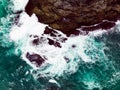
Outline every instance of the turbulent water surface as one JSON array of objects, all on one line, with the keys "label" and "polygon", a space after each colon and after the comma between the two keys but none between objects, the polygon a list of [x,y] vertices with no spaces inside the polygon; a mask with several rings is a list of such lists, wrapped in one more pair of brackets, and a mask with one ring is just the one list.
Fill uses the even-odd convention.
[{"label": "turbulent water surface", "polygon": [[[112,28],[107,31],[103,30],[98,30],[91,32],[87,35],[80,35],[76,36],[72,35],[69,38],[61,32],[55,30],[51,33],[45,33],[45,29],[46,25],[39,23],[37,18],[35,15],[29,16],[24,12],[24,8],[28,0],[0,0],[0,90],[120,90],[120,21],[116,21],[116,26]],[[22,13],[18,13],[21,11],[22,9]]]}]

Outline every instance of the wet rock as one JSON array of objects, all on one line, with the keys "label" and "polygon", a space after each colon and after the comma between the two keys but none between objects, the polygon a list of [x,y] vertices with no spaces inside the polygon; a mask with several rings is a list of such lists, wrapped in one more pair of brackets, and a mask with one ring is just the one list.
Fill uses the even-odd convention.
[{"label": "wet rock", "polygon": [[45,60],[39,55],[37,54],[31,54],[28,52],[27,51],[26,58],[30,60],[29,61],[34,63],[38,65],[37,66],[43,65],[41,64],[44,63]]},{"label": "wet rock", "polygon": [[53,29],[48,27],[46,27],[44,33],[45,34],[46,34],[54,38],[56,40],[54,41],[63,42],[64,43],[67,39],[68,38],[64,37],[59,33]]},{"label": "wet rock", "polygon": [[33,39],[32,43],[34,44],[32,45],[39,45],[39,38],[34,38],[36,39]]},{"label": "wet rock", "polygon": [[54,30],[48,27],[46,27],[44,33],[44,34],[48,34],[52,37],[57,37],[57,35],[58,33]]},{"label": "wet rock", "polygon": [[62,47],[59,42],[53,40],[48,38],[48,41],[49,45],[55,45],[53,46],[61,48]]},{"label": "wet rock", "polygon": [[86,26],[81,28],[82,30],[87,31],[93,31],[99,29],[105,29],[106,30],[111,28],[115,26],[116,25],[115,22],[111,21],[104,21],[96,25],[90,26]]},{"label": "wet rock", "polygon": [[76,48],[76,45],[72,45],[72,48]]},{"label": "wet rock", "polygon": [[[69,32],[73,33],[76,28],[80,28],[82,26],[88,26],[93,25],[99,23],[100,23],[104,20],[115,21],[120,18],[120,0],[39,0],[33,1],[35,0],[29,0],[29,1],[25,9],[25,10],[29,15],[33,15],[31,14],[35,13],[39,20],[39,22],[46,23],[44,24],[49,24],[49,26],[55,29],[61,30],[61,31],[65,33],[69,33]],[[106,26],[105,24],[105,28],[106,30]]]}]

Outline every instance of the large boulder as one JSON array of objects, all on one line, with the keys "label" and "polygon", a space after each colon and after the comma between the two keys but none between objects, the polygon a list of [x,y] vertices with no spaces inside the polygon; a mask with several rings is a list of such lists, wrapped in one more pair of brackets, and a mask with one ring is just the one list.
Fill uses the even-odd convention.
[{"label": "large boulder", "polygon": [[51,27],[55,29],[61,30],[61,31],[65,33],[71,31],[75,30],[76,28],[80,28],[82,26],[87,26],[99,23],[103,21],[103,20],[116,21],[120,16],[120,0],[29,0],[29,1],[25,9],[25,10],[29,15],[33,15],[31,14],[35,13],[39,20],[39,22],[47,24]]}]

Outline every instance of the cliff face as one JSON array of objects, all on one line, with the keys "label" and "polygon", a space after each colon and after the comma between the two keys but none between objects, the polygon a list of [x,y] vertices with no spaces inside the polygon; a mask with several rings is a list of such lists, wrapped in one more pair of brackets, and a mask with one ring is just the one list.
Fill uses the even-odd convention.
[{"label": "cliff face", "polygon": [[82,26],[87,26],[99,23],[103,21],[103,20],[107,20],[114,21],[118,19],[120,15],[120,0],[29,0],[29,1],[25,9],[25,10],[30,16],[33,13],[35,13],[39,20],[39,22],[46,23],[44,24],[49,24],[49,26],[55,29],[61,30],[63,32],[68,32],[76,29]]}]

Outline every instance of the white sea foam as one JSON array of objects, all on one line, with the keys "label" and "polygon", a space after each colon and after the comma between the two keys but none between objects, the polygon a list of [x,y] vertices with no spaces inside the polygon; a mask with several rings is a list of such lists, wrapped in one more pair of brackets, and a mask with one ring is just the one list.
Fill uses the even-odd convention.
[{"label": "white sea foam", "polygon": [[27,4],[29,0],[12,0],[12,1],[14,5],[14,11],[17,11],[24,10],[26,5]]},{"label": "white sea foam", "polygon": [[[48,43],[47,38],[49,38],[53,39],[53,37],[46,35],[42,36],[43,32],[44,32],[45,28],[47,25],[40,23],[39,23],[37,18],[34,14],[30,17],[24,12],[23,12],[20,17],[19,26],[13,26],[13,27],[10,33],[10,38],[15,42],[18,44],[20,44],[19,48],[21,49],[22,53],[22,58],[35,69],[40,69],[33,64],[26,58],[26,54],[27,52],[34,53],[38,54],[43,57],[45,56],[48,59],[45,62],[45,63],[42,68],[47,65],[51,65],[46,69],[41,71],[42,74],[50,73],[50,75],[59,75],[63,74],[64,71],[73,73],[77,70],[78,64],[79,61],[80,63],[80,60],[87,62],[91,61],[88,56],[84,53],[84,46],[85,40],[87,36],[81,36],[83,35],[72,37],[67,38],[66,35],[63,34],[59,31],[57,32],[63,35],[61,36],[68,39],[65,43],[59,42],[61,44],[62,48],[54,47],[56,46],[50,45]],[[29,37],[31,35],[36,35],[40,37],[44,37],[45,39],[43,43],[42,41],[42,44],[35,46],[31,44],[31,41],[34,39]],[[64,58],[65,57],[69,58],[70,62],[68,64]],[[74,61],[75,58],[79,57],[77,58],[80,58],[76,61]],[[74,48],[72,48],[72,45],[76,45],[76,47]],[[57,36],[56,38],[58,38]]]},{"label": "white sea foam", "polygon": [[[54,45],[49,45],[48,42],[47,38],[54,40],[54,38],[48,35],[42,35],[47,25],[38,22],[38,20],[34,13],[31,17],[24,12],[20,15],[19,26],[13,26],[12,30],[11,31],[10,36],[11,40],[12,40],[18,44],[19,46],[18,48],[22,51],[22,55],[21,58],[27,62],[27,63],[33,67],[33,69],[37,69],[42,75],[46,75],[49,74],[49,76],[54,76],[58,75],[59,76],[66,72],[66,73],[70,74],[76,72],[78,68],[78,64],[82,61],[87,62],[92,62],[92,61],[85,53],[86,47],[85,49],[86,43],[86,41],[90,34],[94,36],[99,35],[107,31],[102,30],[102,31],[100,30],[92,32],[85,36],[81,35],[77,36],[72,36],[68,38],[61,32],[60,31],[56,31],[61,34],[63,38],[64,37],[68,39],[67,40],[65,43],[62,43],[60,40],[59,43],[60,43],[62,47],[61,48],[53,46]],[[38,54],[45,59],[46,59],[44,64],[42,66],[38,67],[36,67],[36,65],[31,63],[26,57],[26,53],[28,52],[30,53],[34,53]],[[24,10],[24,8],[28,0],[24,1],[25,0],[14,0],[15,8],[15,10]],[[36,46],[31,43],[34,38],[29,36],[32,35],[32,36],[36,35],[40,37],[44,37],[44,41],[40,44]],[[69,59],[68,62],[65,59],[65,57]],[[76,45],[75,46],[73,49],[72,45]],[[60,37],[55,37],[58,38]],[[47,65],[47,69],[46,67]]]},{"label": "white sea foam", "polygon": [[19,22],[20,26],[13,26],[12,30],[10,34],[11,39],[15,41],[25,38],[27,38],[25,37],[32,34],[35,35],[41,35],[43,33],[44,29],[47,25],[41,24],[43,23],[38,23],[37,17],[36,17],[34,13],[30,18],[24,11],[21,15],[20,20]]}]

